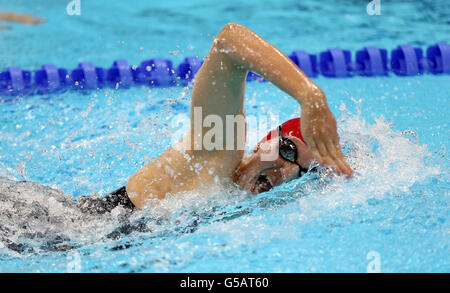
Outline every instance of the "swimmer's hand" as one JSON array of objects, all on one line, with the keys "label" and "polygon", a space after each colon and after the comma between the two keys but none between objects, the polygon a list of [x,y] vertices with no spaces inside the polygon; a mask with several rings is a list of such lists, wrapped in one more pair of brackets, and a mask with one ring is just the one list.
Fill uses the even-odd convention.
[{"label": "swimmer's hand", "polygon": [[322,164],[330,167],[336,172],[345,174],[349,176],[353,176],[353,171],[346,161],[342,152],[339,142],[339,136],[337,132],[336,120],[329,108],[324,94],[321,91],[313,95],[313,97],[306,102],[302,103],[301,112],[301,131],[304,138],[307,143],[310,150],[317,161]]}]

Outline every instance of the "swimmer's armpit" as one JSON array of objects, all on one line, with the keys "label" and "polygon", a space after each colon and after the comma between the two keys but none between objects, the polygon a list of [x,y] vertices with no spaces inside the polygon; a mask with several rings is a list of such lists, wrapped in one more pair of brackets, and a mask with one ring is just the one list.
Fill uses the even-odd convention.
[{"label": "swimmer's armpit", "polygon": [[46,21],[46,19],[44,18],[39,18],[34,16],[30,14],[21,14],[13,12],[9,12],[8,11],[4,12],[0,12],[0,21],[18,22],[21,23],[28,25],[39,25]]}]

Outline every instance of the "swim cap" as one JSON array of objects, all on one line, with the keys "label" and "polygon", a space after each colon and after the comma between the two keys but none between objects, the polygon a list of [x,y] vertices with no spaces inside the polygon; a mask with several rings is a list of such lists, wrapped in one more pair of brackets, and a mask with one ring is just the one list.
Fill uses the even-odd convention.
[{"label": "swim cap", "polygon": [[[282,124],[281,125],[281,135],[284,136],[290,135],[298,138],[306,144],[305,140],[303,138],[301,131],[301,119],[299,116],[298,118],[294,118],[287,121]],[[274,129],[269,132],[267,136],[262,139],[258,144],[258,146],[262,143],[270,140],[274,137],[277,137],[278,134],[277,129]],[[255,152],[257,149],[256,147]]]}]

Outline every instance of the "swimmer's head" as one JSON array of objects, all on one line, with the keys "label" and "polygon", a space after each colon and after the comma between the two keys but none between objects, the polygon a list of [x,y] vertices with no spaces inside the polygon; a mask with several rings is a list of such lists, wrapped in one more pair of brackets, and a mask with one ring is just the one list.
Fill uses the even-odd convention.
[{"label": "swimmer's head", "polygon": [[313,157],[306,144],[301,133],[300,118],[295,118],[281,124],[278,128],[273,130],[257,144],[252,154],[244,158],[240,163],[234,174],[234,181],[242,188],[255,194],[267,191],[273,187],[282,183],[299,177],[307,170],[313,160]]}]

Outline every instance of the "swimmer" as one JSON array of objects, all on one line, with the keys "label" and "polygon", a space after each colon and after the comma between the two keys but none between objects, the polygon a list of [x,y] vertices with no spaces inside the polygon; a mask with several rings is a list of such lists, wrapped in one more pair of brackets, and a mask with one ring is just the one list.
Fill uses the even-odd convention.
[{"label": "swimmer", "polygon": [[46,19],[36,17],[30,14],[21,14],[13,12],[5,11],[7,12],[0,12],[0,21],[18,22],[23,24],[30,25],[39,25],[46,21],[44,20]]},{"label": "swimmer", "polygon": [[[335,172],[349,176],[354,173],[347,163],[340,147],[335,118],[329,109],[324,92],[299,69],[286,55],[245,26],[229,22],[214,39],[208,55],[195,77],[192,94],[190,131],[178,142],[129,178],[126,186],[98,201],[86,201],[85,205],[86,209],[96,209],[100,211],[107,211],[119,204],[131,209],[144,208],[148,203],[183,191],[196,189],[203,185],[216,182],[218,177],[223,182],[233,182],[243,189],[254,194],[266,191],[279,184],[299,177],[306,173],[315,159],[319,164],[332,168]],[[288,94],[301,104],[301,118],[291,119],[272,131],[258,144],[253,153],[245,157],[243,149],[227,150],[208,150],[196,141],[194,109],[199,106],[203,116],[215,114],[225,121],[227,115],[244,115],[244,96],[246,76],[249,71],[257,73]],[[275,156],[269,160],[264,159],[264,155],[275,150]],[[246,138],[237,136],[239,131],[234,132],[233,143]],[[199,134],[202,138],[210,129],[202,127]],[[226,129],[224,129],[223,145],[227,145]],[[243,127],[245,133],[245,121]]]}]

